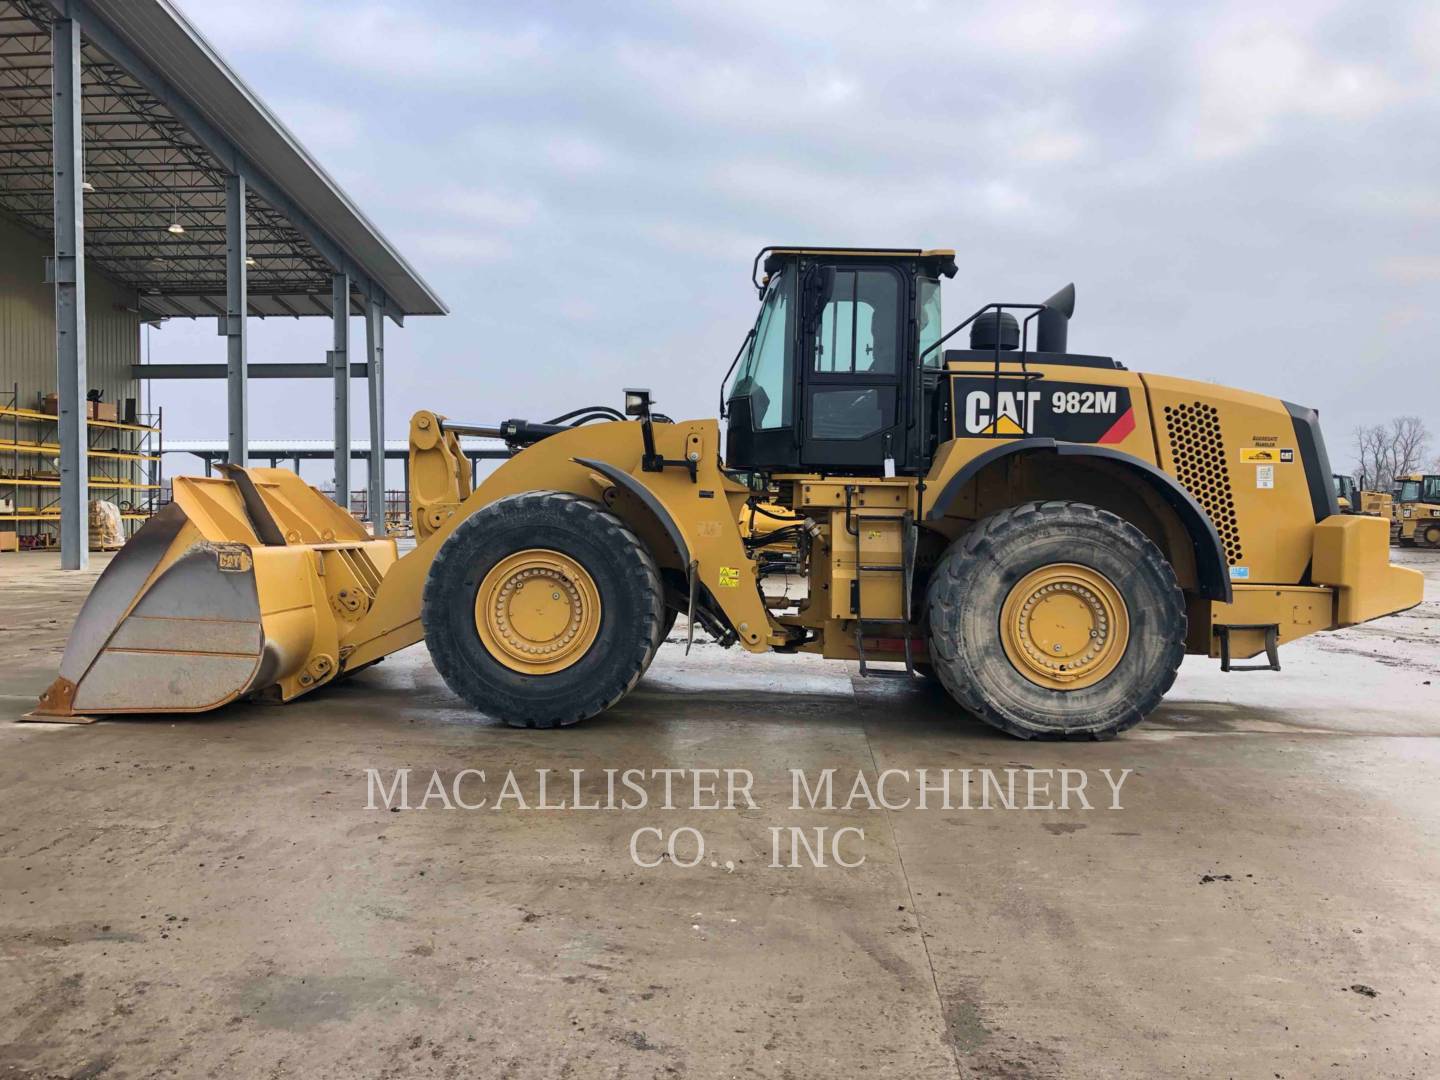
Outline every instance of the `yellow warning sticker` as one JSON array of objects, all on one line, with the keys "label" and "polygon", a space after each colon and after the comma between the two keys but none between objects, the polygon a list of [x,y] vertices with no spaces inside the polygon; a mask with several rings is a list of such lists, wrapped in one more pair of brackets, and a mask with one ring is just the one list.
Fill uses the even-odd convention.
[{"label": "yellow warning sticker", "polygon": [[1294,461],[1294,450],[1274,447],[1250,447],[1240,449],[1240,461],[1250,463],[1286,463]]},{"label": "yellow warning sticker", "polygon": [[739,586],[739,568],[722,566],[719,569],[719,578],[718,583],[720,587],[734,588]]}]

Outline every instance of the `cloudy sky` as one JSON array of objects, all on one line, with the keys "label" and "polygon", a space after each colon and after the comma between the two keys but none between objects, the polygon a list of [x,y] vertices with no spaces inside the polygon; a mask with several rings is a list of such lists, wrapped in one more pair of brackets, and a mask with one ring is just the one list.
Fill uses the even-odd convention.
[{"label": "cloudy sky", "polygon": [[[664,4],[301,3],[290,0],[181,0],[189,16],[449,304],[450,317],[414,320],[388,334],[389,436],[403,438],[410,411],[428,406],[465,419],[542,418],[581,404],[617,401],[622,385],[649,385],[672,416],[714,415],[719,380],[755,314],[748,274],[753,252],[765,242],[956,247],[960,272],[945,288],[947,312],[957,318],[988,300],[1040,300],[1071,279],[1079,294],[1070,347],[1113,356],[1132,367],[1229,383],[1319,407],[1336,465],[1347,464],[1353,426],[1426,410],[1440,429],[1440,6],[1433,3],[1133,3],[1086,0],[887,4],[685,0]],[[326,384],[252,383],[253,438],[329,436]],[[224,413],[222,384],[154,384],[172,437],[212,437]],[[321,360],[330,333],[326,320],[270,321],[252,328],[251,360]],[[154,361],[223,360],[223,343],[209,323],[173,323],[149,337]]]}]

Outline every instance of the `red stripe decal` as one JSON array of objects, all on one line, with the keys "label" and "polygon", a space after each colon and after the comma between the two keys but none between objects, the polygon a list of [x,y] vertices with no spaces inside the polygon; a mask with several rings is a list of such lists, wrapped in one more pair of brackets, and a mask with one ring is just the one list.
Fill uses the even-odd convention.
[{"label": "red stripe decal", "polygon": [[1122,442],[1126,438],[1135,430],[1135,423],[1134,410],[1132,406],[1124,412],[1098,441],[1099,444],[1110,444]]}]

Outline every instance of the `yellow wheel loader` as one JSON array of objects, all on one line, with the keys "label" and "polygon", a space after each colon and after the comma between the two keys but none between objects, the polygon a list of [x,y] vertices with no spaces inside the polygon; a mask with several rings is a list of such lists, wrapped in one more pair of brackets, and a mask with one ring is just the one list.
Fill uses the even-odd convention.
[{"label": "yellow wheel loader", "polygon": [[[941,322],[941,279],[956,272],[952,251],[767,248],[755,260],[758,316],[722,383],[723,418],[674,421],[652,410],[649,391],[625,391],[624,411],[594,406],[543,422],[465,423],[422,411],[410,423],[410,498],[417,545],[403,557],[285,470],[229,468],[221,479],[176,479],[173,505],[141,529],[101,576],[74,629],[59,674],[35,712],[54,717],[206,711],[251,694],[287,702],[423,640],[448,687],[479,711],[517,726],[554,727],[581,721],[615,704],[643,675],[673,618],[745,652],[811,653],[856,662],[863,676],[933,674],[964,710],[1017,737],[1105,738],[1131,727],[1159,704],[1186,653],[1217,656],[1225,670],[1279,669],[1277,647],[1307,634],[1363,622],[1419,603],[1421,575],[1389,564],[1385,521],[1340,513],[1315,412],[1262,395],[1128,369],[1112,359],[1068,350],[1072,286],[1037,304],[987,304],[946,331]],[[804,596],[767,596],[759,583],[768,536],[739,523],[762,505],[794,542]],[[459,439],[468,433],[502,437],[514,454],[474,489]]]},{"label": "yellow wheel loader", "polygon": [[1440,548],[1440,475],[1428,474],[1412,474],[1397,479],[1392,513],[1394,520],[1394,538],[1400,545],[1432,548]]}]

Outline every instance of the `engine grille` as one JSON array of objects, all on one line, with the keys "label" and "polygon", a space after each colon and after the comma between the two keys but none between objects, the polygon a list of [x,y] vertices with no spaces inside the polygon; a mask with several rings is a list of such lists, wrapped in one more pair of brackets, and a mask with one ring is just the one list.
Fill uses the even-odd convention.
[{"label": "engine grille", "polygon": [[1214,406],[1197,402],[1165,406],[1164,413],[1172,458],[1179,481],[1202,507],[1213,522],[1224,546],[1229,564],[1233,566],[1244,560],[1234,503],[1232,486],[1218,414]]}]

